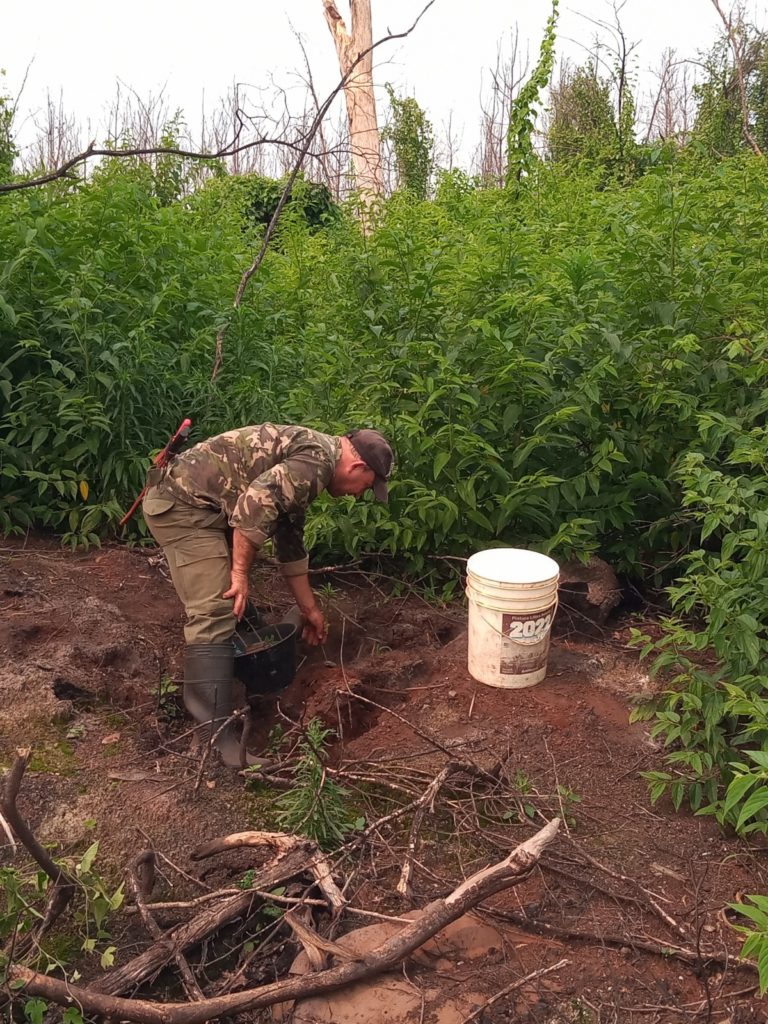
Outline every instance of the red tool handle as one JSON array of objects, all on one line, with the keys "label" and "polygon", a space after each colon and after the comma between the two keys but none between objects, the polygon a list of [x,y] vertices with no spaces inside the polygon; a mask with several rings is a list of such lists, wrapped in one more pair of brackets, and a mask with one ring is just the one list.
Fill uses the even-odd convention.
[{"label": "red tool handle", "polygon": [[[168,464],[171,458],[178,453],[187,439],[192,427],[192,420],[186,417],[175,433],[153,460],[153,466],[163,467]],[[119,522],[120,527],[125,526],[133,516],[141,503],[148,489],[146,484],[128,511]]]}]

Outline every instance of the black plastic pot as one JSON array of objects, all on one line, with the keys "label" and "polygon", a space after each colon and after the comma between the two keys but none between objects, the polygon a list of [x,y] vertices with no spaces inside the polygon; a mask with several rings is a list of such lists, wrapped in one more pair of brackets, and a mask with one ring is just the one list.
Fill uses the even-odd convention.
[{"label": "black plastic pot", "polygon": [[[235,676],[244,683],[248,696],[254,696],[278,693],[285,689],[293,680],[296,672],[296,649],[297,627],[290,623],[280,623],[235,635]],[[267,648],[248,654],[246,648],[265,643],[271,643]]]}]

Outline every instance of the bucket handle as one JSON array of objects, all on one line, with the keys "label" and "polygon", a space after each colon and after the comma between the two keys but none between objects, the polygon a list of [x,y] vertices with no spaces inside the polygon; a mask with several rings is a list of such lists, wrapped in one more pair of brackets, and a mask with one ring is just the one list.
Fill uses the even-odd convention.
[{"label": "bucket handle", "polygon": [[[542,641],[544,637],[536,639],[521,639],[508,636],[503,630],[499,630],[495,625],[489,622],[481,612],[480,616],[485,624],[489,627],[491,631],[497,633],[502,639],[521,646],[531,646]],[[551,621],[547,632],[551,631],[559,605],[559,593],[556,594],[554,602],[551,606]],[[481,606],[475,603],[475,608],[479,611]]]}]

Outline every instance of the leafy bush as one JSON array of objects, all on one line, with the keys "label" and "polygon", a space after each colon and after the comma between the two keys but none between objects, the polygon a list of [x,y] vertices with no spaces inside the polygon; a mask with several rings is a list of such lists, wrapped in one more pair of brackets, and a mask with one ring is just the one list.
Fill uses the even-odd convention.
[{"label": "leafy bush", "polygon": [[[768,512],[766,505],[768,482],[763,473],[768,450],[761,383],[766,338],[753,348],[755,359],[747,375],[754,379],[753,397],[738,417],[700,415],[700,432],[709,452],[688,453],[677,470],[684,489],[683,505],[699,528],[699,547],[683,559],[684,576],[669,589],[673,607],[687,617],[667,619],[662,640],[646,644],[644,654],[655,653],[655,671],[675,669],[672,687],[663,697],[637,713],[636,717],[656,717],[652,731],[673,748],[666,758],[671,771],[649,773],[654,798],[669,790],[677,807],[687,795],[692,807],[712,814],[741,833],[768,832],[768,675],[764,672],[768,650]],[[722,469],[711,468],[714,451],[720,454]]]}]

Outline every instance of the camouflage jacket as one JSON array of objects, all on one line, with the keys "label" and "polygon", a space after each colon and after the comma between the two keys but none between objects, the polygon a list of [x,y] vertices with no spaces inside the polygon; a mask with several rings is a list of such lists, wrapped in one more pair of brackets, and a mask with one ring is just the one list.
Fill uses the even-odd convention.
[{"label": "camouflage jacket", "polygon": [[266,424],[232,430],[208,439],[183,452],[174,459],[163,482],[177,498],[194,506],[224,510],[231,526],[237,528],[257,547],[269,538],[273,539],[276,554],[285,575],[300,575],[307,571],[308,559],[303,539],[305,513],[308,506],[329,484],[341,453],[340,438],[299,426]]}]

